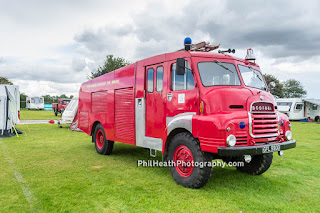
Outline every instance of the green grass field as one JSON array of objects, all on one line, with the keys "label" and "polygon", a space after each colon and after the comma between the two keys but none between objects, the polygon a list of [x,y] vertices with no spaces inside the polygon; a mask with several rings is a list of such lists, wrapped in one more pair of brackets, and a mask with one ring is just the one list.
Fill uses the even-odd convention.
[{"label": "green grass field", "polygon": [[29,110],[21,109],[20,114],[20,119],[23,120],[50,120],[61,119],[61,114],[58,114],[58,116],[55,116],[53,111],[35,110]]},{"label": "green grass field", "polygon": [[[211,180],[202,188],[197,190],[187,189],[177,185],[171,176],[168,168],[155,168],[137,167],[137,160],[155,159],[149,156],[149,150],[116,142],[112,156],[104,156],[97,154],[89,136],[83,133],[70,131],[66,128],[60,129],[53,125],[21,125],[17,127],[26,133],[18,137],[0,139],[0,212],[146,212],[274,212],[320,212],[320,125],[315,123],[293,123],[294,138],[298,141],[297,148],[286,151],[283,158],[274,153],[274,160],[270,169],[261,176],[251,176],[237,172],[235,168],[214,168]],[[160,155],[157,159],[162,160]]]}]

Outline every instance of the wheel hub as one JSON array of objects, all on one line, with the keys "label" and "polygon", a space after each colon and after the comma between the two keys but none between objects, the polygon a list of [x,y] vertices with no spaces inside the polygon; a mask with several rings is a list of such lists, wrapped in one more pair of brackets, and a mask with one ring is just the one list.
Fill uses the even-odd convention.
[{"label": "wheel hub", "polygon": [[99,149],[101,149],[103,147],[104,143],[104,135],[102,130],[100,129],[99,129],[96,135],[96,144]]},{"label": "wheel hub", "polygon": [[176,171],[182,176],[185,177],[189,177],[192,173],[194,168],[193,163],[194,161],[192,153],[189,148],[183,145],[181,145],[177,147],[174,153],[174,159]]}]

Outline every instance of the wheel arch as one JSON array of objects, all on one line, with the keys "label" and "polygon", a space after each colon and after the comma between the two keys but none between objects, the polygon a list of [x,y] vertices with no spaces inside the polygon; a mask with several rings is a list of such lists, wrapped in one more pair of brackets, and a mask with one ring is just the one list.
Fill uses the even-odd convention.
[{"label": "wheel arch", "polygon": [[99,121],[95,121],[92,126],[91,129],[90,134],[92,137],[92,142],[94,142],[94,132],[96,127],[100,122]]},{"label": "wheel arch", "polygon": [[169,133],[169,134],[164,141],[163,147],[162,151],[163,149],[163,159],[166,160],[168,153],[168,151],[169,145],[174,136],[175,136],[180,133],[186,132],[193,136],[191,132],[184,128],[177,128],[173,130]]},{"label": "wheel arch", "polygon": [[167,117],[166,124],[167,122],[167,126],[164,132],[163,137],[163,143],[162,147],[163,159],[165,160],[167,156],[168,152],[168,149],[170,142],[174,136],[182,132],[187,132],[192,135],[192,124],[193,116],[197,113],[193,112],[189,112],[185,113],[182,113],[177,115],[173,117]]}]

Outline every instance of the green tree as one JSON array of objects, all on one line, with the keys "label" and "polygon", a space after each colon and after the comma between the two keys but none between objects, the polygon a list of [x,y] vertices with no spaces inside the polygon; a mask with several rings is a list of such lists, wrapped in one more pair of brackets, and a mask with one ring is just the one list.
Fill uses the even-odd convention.
[{"label": "green tree", "polygon": [[287,98],[300,98],[305,97],[307,93],[305,89],[304,91],[304,86],[298,81],[294,79],[290,79],[284,82],[284,96]]},{"label": "green tree", "polygon": [[20,92],[20,101],[26,101],[27,94],[26,96],[26,94],[22,92],[21,94]]},{"label": "green tree", "polygon": [[44,98],[44,102],[45,104],[49,104],[53,103],[53,97],[52,97],[49,95],[43,95],[42,97]]},{"label": "green tree", "polygon": [[274,82],[275,83],[275,87],[270,90],[270,93],[278,98],[284,98],[283,85],[276,77],[270,74],[264,74],[264,76],[265,80],[268,86],[270,82]]},{"label": "green tree", "polygon": [[26,99],[27,95],[22,92],[21,94],[20,92],[20,108],[25,108],[26,106]]},{"label": "green tree", "polygon": [[131,64],[123,58],[119,57],[115,57],[112,55],[107,55],[103,65],[98,67],[99,68],[93,71],[92,71],[90,76],[87,77],[90,79],[92,79],[100,76],[115,70],[128,65]]},{"label": "green tree", "polygon": [[0,77],[0,84],[6,84],[13,85],[13,83],[5,77]]}]

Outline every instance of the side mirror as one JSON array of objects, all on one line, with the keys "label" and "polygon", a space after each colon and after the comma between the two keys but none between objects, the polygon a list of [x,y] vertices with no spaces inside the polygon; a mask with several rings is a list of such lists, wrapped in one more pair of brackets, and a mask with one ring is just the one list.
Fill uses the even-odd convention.
[{"label": "side mirror", "polygon": [[184,75],[185,73],[185,59],[183,58],[177,58],[176,69],[176,74],[179,75]]},{"label": "side mirror", "polygon": [[269,91],[270,90],[276,86],[275,82],[270,82],[268,86],[269,87]]}]

